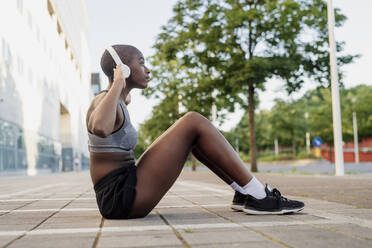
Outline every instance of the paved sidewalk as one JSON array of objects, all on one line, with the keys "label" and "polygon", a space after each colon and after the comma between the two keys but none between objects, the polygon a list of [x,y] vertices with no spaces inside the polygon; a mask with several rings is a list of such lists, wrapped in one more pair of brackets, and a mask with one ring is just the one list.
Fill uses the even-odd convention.
[{"label": "paved sidewalk", "polygon": [[[183,172],[180,178],[153,212],[147,218],[131,220],[108,220],[102,219],[97,209],[90,179],[88,172],[45,175],[30,177],[19,176],[13,177],[0,177],[0,247],[179,247],[329,247],[372,247],[372,217],[371,200],[364,201],[362,195],[372,193],[371,176],[348,176],[343,178],[326,176],[317,176],[257,174],[258,178],[280,188],[282,192],[290,193],[293,198],[303,200],[306,205],[305,209],[297,214],[277,216],[252,216],[230,210],[229,206],[233,195],[232,191],[210,173],[206,172]],[[339,193],[332,190],[341,186],[345,192],[349,189],[358,192],[355,197],[357,207],[339,202],[351,203],[348,197],[339,199],[333,195]],[[326,198],[327,194],[332,196],[329,201],[321,200]],[[302,185],[302,190],[296,189],[296,185]]]}]

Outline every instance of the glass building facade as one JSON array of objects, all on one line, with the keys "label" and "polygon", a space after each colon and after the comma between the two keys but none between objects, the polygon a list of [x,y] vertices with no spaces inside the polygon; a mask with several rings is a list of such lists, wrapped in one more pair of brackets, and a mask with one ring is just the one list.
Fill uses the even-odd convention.
[{"label": "glass building facade", "polygon": [[15,1],[0,1],[0,175],[11,173],[33,175],[37,173],[67,171],[74,170],[74,159],[80,159],[80,168],[87,169],[89,165],[87,142],[87,134],[85,126],[85,115],[93,95],[91,82],[90,59],[88,40],[88,22],[86,11],[85,1],[65,0],[17,0]]}]

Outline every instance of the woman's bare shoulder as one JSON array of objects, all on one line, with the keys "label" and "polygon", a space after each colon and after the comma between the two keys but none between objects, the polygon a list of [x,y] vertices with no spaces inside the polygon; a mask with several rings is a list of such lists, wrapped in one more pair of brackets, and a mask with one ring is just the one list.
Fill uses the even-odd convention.
[{"label": "woman's bare shoulder", "polygon": [[104,97],[107,93],[108,92],[104,92],[97,94],[92,100],[87,112],[86,119],[87,125],[89,121],[89,119],[91,114],[97,106],[104,98]]}]

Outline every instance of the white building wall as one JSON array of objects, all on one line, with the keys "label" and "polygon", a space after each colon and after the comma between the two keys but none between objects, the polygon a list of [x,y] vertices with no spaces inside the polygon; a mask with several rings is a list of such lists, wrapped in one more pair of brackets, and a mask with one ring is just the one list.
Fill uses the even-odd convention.
[{"label": "white building wall", "polygon": [[[49,5],[53,7],[55,13],[51,16],[48,10],[48,0],[6,0],[0,2],[0,120],[18,127],[23,131],[28,168],[28,174],[35,174],[38,155],[38,142],[42,139],[46,139],[48,143],[53,143],[57,154],[61,154],[60,104],[64,105],[70,115],[71,137],[71,143],[74,153],[88,155],[87,146],[87,136],[85,126],[85,116],[88,106],[93,94],[90,85],[90,61],[88,43],[88,23],[85,2],[81,0],[49,0]],[[61,28],[58,33],[58,23]],[[0,153],[0,164],[2,158]]]}]

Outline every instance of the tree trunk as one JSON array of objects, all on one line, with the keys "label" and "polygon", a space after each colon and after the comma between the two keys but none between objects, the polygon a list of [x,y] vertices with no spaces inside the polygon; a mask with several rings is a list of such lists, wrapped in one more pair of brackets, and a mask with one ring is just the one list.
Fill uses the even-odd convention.
[{"label": "tree trunk", "polygon": [[293,159],[296,159],[296,146],[295,139],[293,139],[292,142],[292,155]]},{"label": "tree trunk", "polygon": [[254,102],[254,94],[255,88],[253,85],[249,85],[248,105],[249,119],[250,140],[250,154],[251,160],[250,158],[251,170],[252,172],[256,172],[258,171],[257,167],[256,148],[255,133],[254,114],[255,109]]},{"label": "tree trunk", "polygon": [[191,154],[192,169],[192,171],[195,171],[196,169],[196,160],[193,154]]}]

